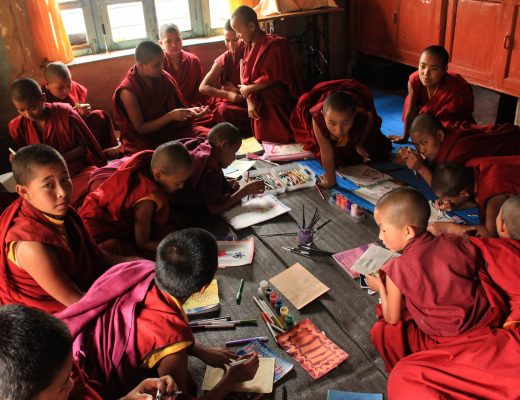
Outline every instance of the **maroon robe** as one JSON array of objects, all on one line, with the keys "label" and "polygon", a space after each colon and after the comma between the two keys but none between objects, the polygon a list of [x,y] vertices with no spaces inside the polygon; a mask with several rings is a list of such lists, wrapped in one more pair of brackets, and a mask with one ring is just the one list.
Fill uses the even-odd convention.
[{"label": "maroon robe", "polygon": [[[409,354],[443,345],[458,340],[461,336],[501,325],[505,304],[500,292],[493,285],[485,268],[483,259],[468,240],[452,235],[442,235],[434,238],[430,233],[424,232],[414,239],[406,246],[401,256],[390,261],[383,266],[382,271],[389,276],[402,293],[404,300],[402,320],[393,325],[385,322],[382,313],[370,332],[372,342],[383,358],[388,372],[399,360]],[[379,304],[378,311],[382,311]]]},{"label": "maroon robe", "polygon": [[159,184],[155,182],[150,170],[150,165],[153,151],[147,150],[135,154],[126,161],[93,192],[88,194],[80,211],[81,216],[87,229],[98,244],[114,253],[124,255],[129,251],[136,255],[139,254],[135,242],[135,221],[133,207],[137,201],[154,193],[159,199],[162,207],[154,215],[151,231],[156,239],[161,240],[170,230],[168,222],[170,211],[167,195]]},{"label": "maroon robe", "polygon": [[165,70],[175,79],[182,94],[190,106],[199,106],[204,104],[207,102],[207,98],[199,93],[199,88],[204,76],[201,64],[199,59],[195,54],[182,50],[181,51],[180,59],[181,58],[179,69],[175,70],[172,62],[166,54],[164,56],[164,64],[163,69]]},{"label": "maroon robe", "polygon": [[13,203],[2,215],[0,229],[0,304],[19,303],[51,313],[59,312],[65,308],[63,304],[49,295],[34,279],[30,274],[10,261],[7,256],[9,250],[8,243],[16,241],[29,241],[38,242],[51,247],[56,253],[64,272],[82,291],[86,291],[98,276],[104,272],[102,265],[102,255],[99,249],[83,226],[82,222],[75,210],[70,206],[65,218],[65,226],[68,238],[68,242],[61,232],[58,226],[47,219],[44,214],[20,198]]},{"label": "maroon robe", "polygon": [[502,194],[506,194],[513,195],[520,194],[520,180],[518,175],[520,170],[520,156],[500,156],[496,157],[485,157],[472,159],[465,165],[473,168],[476,188],[475,199],[479,208],[481,225],[485,225],[486,217],[486,208],[487,202],[491,197]]},{"label": "maroon robe", "polygon": [[258,140],[280,143],[286,143],[294,141],[289,119],[294,106],[301,92],[297,74],[294,67],[289,42],[285,38],[261,32],[257,43],[246,43],[241,75],[243,84],[247,85],[256,84],[271,84],[266,88],[250,96],[260,119],[253,120],[253,129],[255,136]]},{"label": "maroon robe", "polygon": [[149,121],[157,119],[174,109],[189,107],[189,104],[182,94],[176,82],[167,72],[163,71],[160,77],[153,80],[154,86],[152,91],[138,73],[136,64],[126,74],[116,89],[113,98],[115,119],[120,128],[123,149],[126,154],[132,154],[141,150],[154,149],[159,145],[168,141],[207,133],[207,128],[193,126],[191,122],[184,122],[174,121],[152,134],[141,135],[136,131],[131,122],[120,99],[120,93],[123,89],[128,90],[136,96],[144,121]]},{"label": "maroon robe", "polygon": [[494,156],[499,156],[520,155],[520,127],[510,124],[480,126],[466,123],[446,128],[446,133],[440,149],[435,159],[434,163],[438,164],[447,161],[464,164],[471,159],[479,157]]},{"label": "maroon robe", "polygon": [[106,164],[106,159],[101,148],[83,120],[78,113],[74,111],[70,105],[61,103],[43,103],[48,111],[47,119],[42,133],[40,133],[36,123],[19,115],[9,122],[9,131],[12,138],[18,147],[41,143],[49,145],[62,154],[67,153],[79,145],[85,148],[86,156],[66,162],[73,185],[73,191],[71,204],[78,206],[87,192],[88,182],[91,173],[95,168]]},{"label": "maroon robe", "polygon": [[[111,118],[104,110],[92,110],[89,114],[83,118],[95,138],[102,149],[104,149],[117,146],[118,144]],[[62,103],[66,103],[74,107],[79,103],[83,104],[87,102],[87,88],[72,80],[71,83],[71,87],[68,96],[62,99],[56,97],[46,88],[45,83],[41,85],[42,91],[45,93],[47,102],[54,103],[58,102]]]},{"label": "maroon robe", "polygon": [[[309,92],[301,96],[291,116],[291,125],[296,141],[304,144],[305,150],[313,151],[318,159],[320,156],[320,150],[318,142],[315,136],[312,121],[314,120],[325,137],[332,141],[336,166],[350,165],[362,163],[363,159],[356,151],[356,145],[362,145],[373,161],[388,161],[392,146],[391,141],[381,133],[381,119],[378,115],[375,108],[372,95],[367,87],[352,79],[333,80],[316,84]],[[351,96],[357,105],[356,115],[349,136],[348,142],[344,145],[339,145],[328,129],[322,112],[325,99],[332,93],[338,91],[345,92]],[[369,112],[373,118],[373,128],[362,141],[366,126]]]},{"label": "maroon robe", "polygon": [[518,240],[502,238],[470,238],[471,242],[478,247],[484,258],[487,264],[487,269],[492,279],[504,292],[509,302],[510,313],[504,325],[505,328],[514,326],[515,325],[520,327],[520,243]]}]

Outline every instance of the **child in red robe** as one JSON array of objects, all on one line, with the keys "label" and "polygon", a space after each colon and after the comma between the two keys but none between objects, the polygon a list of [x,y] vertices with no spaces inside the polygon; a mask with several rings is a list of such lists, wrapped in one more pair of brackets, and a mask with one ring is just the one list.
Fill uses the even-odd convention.
[{"label": "child in red robe", "polygon": [[520,155],[520,127],[511,124],[479,126],[474,124],[464,123],[444,128],[438,119],[430,114],[423,114],[416,117],[410,129],[411,137],[417,151],[406,151],[401,153],[409,168],[418,172],[430,186],[432,174],[430,167],[425,161],[435,165],[448,161],[463,164],[474,158],[489,156],[497,156]]},{"label": "child in red robe", "polygon": [[449,54],[443,46],[433,45],[428,47],[422,51],[419,62],[418,71],[410,75],[408,86],[408,95],[405,101],[403,112],[404,129],[403,136],[389,136],[394,141],[403,143],[408,140],[410,126],[417,115],[429,113],[437,117],[444,127],[460,122],[466,121],[470,123],[475,123],[473,116],[474,100],[472,88],[463,77],[458,74],[448,72]]},{"label": "child in red robe", "polygon": [[225,367],[236,355],[227,349],[208,347],[195,341],[182,305],[193,293],[202,291],[211,283],[217,268],[217,245],[213,236],[202,229],[191,228],[175,232],[164,238],[158,248],[156,263],[144,260],[116,266],[99,278],[82,302],[58,315],[69,325],[74,342],[73,354],[90,378],[98,381],[106,398],[115,398],[142,379],[142,375],[153,376],[171,375],[181,391],[188,396],[193,396],[195,392],[188,369],[188,356],[193,355],[211,366],[226,368],[223,379],[208,395],[213,399],[223,399],[230,391],[235,383],[252,379],[258,367],[258,357],[254,355],[241,365]]},{"label": "child in red robe", "polygon": [[435,235],[444,233],[497,237],[496,220],[503,202],[510,197],[520,193],[520,179],[518,175],[520,168],[520,156],[503,156],[501,157],[485,157],[472,159],[467,163],[467,167],[458,164],[447,162],[437,166],[432,177],[432,189],[439,198],[436,202],[436,207],[442,210],[449,211],[457,209],[463,209],[478,206],[480,217],[480,225],[476,226],[461,225],[449,222],[437,222],[430,224],[428,229]]},{"label": "child in red robe", "polygon": [[[90,385],[89,379],[72,358],[72,338],[66,325],[58,319],[41,311],[20,305],[8,305],[0,307],[0,352],[2,356],[0,360],[0,398],[9,399],[27,400],[32,399],[51,400],[102,400],[102,396],[93,389]],[[176,387],[170,375],[159,378],[151,378],[143,381],[121,400],[131,400],[147,398],[159,390],[165,395],[174,393]]]},{"label": "child in red robe", "polygon": [[376,205],[374,217],[380,229],[380,238],[388,249],[403,254],[386,263],[381,270],[386,274],[384,283],[378,274],[366,278],[370,288],[379,292],[381,303],[377,308],[379,319],[371,330],[371,340],[381,355],[389,372],[401,358],[409,354],[443,345],[501,324],[505,305],[500,293],[492,284],[482,259],[468,240],[451,235],[433,236],[426,231],[430,212],[429,204],[423,195],[411,188],[398,188],[380,198]]},{"label": "child in red robe", "polygon": [[211,69],[202,80],[199,89],[203,95],[216,99],[216,104],[214,104],[212,115],[215,123],[225,122],[229,122],[236,126],[243,136],[251,136],[252,132],[251,127],[251,121],[248,116],[247,107],[245,100],[240,93],[240,63],[243,57],[245,46],[244,42],[238,38],[237,34],[232,30],[229,19],[224,26],[224,38],[226,46],[228,50],[217,58],[214,62]]},{"label": "child in red robe", "polygon": [[79,216],[70,205],[72,186],[64,160],[58,152],[47,145],[38,144],[21,148],[13,158],[12,165],[13,173],[17,184],[16,189],[20,197],[2,215],[2,222],[0,226],[0,304],[20,303],[52,313],[58,312],[80,299],[94,281],[108,267],[124,259],[102,253],[85,229]]},{"label": "child in red robe", "polygon": [[242,97],[246,99],[249,117],[253,119],[253,131],[257,139],[280,143],[287,143],[293,141],[293,136],[290,124],[290,116],[294,106],[301,92],[300,86],[292,60],[291,51],[287,39],[271,34],[266,34],[260,29],[255,11],[247,6],[240,6],[233,13],[231,19],[231,27],[244,41],[246,46],[241,68],[241,83],[240,90]]},{"label": "child in red robe", "polygon": [[325,170],[324,176],[320,177],[320,185],[325,188],[329,188],[335,185],[335,172],[338,167],[345,165],[359,164],[366,160],[379,161],[388,161],[392,146],[391,141],[381,133],[381,119],[377,114],[373,102],[373,98],[368,88],[354,80],[347,79],[319,83],[311,91],[301,96],[291,116],[291,125],[297,142],[305,143],[305,149],[313,151],[320,160]]},{"label": "child in red robe", "polygon": [[140,255],[153,258],[159,241],[173,229],[170,223],[170,208],[168,195],[181,188],[192,172],[192,163],[190,155],[184,146],[178,142],[168,142],[161,145],[154,151],[148,150],[137,153],[130,157],[93,192],[88,195],[80,211],[81,216],[87,229],[102,249],[123,255]]},{"label": "child in red robe", "polygon": [[240,202],[242,198],[252,195],[257,195],[264,192],[264,183],[256,180],[247,183],[242,187],[235,181],[229,182],[224,175],[222,169],[228,167],[235,159],[235,155],[241,145],[242,141],[240,133],[236,127],[229,123],[219,123],[210,130],[207,139],[199,138],[184,141],[189,150],[193,161],[193,172],[186,184],[187,190],[194,193],[193,203],[203,203],[211,214],[220,214]]},{"label": "child in red robe", "polygon": [[16,81],[12,84],[11,93],[13,103],[20,115],[9,122],[9,133],[16,145],[22,147],[32,144],[43,143],[55,148],[64,157],[73,182],[74,190],[71,201],[73,205],[80,205],[87,191],[90,174],[95,168],[106,164],[106,158],[94,137],[78,113],[74,111],[70,105],[61,103],[45,103],[43,94],[39,85],[32,79],[24,78]]},{"label": "child in red robe", "polygon": [[54,62],[48,64],[44,70],[45,81],[42,85],[42,90],[46,97],[46,101],[53,103],[57,102],[66,103],[72,106],[82,117],[107,157],[113,159],[119,157],[119,146],[110,116],[105,112],[101,110],[92,110],[90,104],[87,103],[87,89],[80,84],[72,80],[70,71],[66,65],[60,62]]},{"label": "child in red robe", "polygon": [[204,116],[208,112],[208,108],[191,107],[180,91],[176,82],[168,73],[163,70],[164,55],[161,46],[152,41],[143,41],[136,48],[135,57],[136,63],[126,74],[116,89],[113,98],[115,119],[120,128],[123,148],[124,152],[131,155],[138,151],[147,149],[152,150],[161,144],[168,141],[207,133],[207,128],[193,126],[193,121]]}]

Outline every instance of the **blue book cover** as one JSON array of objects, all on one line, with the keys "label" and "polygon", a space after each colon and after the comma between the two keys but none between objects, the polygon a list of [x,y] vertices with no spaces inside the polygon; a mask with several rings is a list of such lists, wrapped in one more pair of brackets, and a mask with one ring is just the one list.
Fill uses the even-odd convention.
[{"label": "blue book cover", "polygon": [[367,393],[351,392],[332,390],[328,389],[327,400],[383,400],[383,395],[374,393]]},{"label": "blue book cover", "polygon": [[278,382],[281,379],[286,375],[292,370],[294,366],[289,362],[280,357],[267,346],[259,340],[255,340],[242,348],[236,354],[240,356],[247,354],[255,352],[261,357],[270,358],[275,358],[275,364],[274,383]]}]

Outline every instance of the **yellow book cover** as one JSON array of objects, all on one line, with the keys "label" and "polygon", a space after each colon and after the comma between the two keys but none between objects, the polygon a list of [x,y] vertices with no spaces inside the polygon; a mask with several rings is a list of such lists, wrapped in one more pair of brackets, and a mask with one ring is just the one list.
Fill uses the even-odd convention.
[{"label": "yellow book cover", "polygon": [[191,296],[183,305],[184,311],[188,314],[196,314],[201,312],[208,311],[208,308],[212,308],[218,306],[219,302],[218,285],[216,279],[213,279],[209,286],[205,289],[203,293],[196,293]]}]

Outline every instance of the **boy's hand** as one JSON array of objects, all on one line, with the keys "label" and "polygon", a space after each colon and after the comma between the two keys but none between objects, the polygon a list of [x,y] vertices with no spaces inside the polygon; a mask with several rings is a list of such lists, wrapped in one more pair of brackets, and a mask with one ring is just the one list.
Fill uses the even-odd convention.
[{"label": "boy's hand", "polygon": [[76,110],[77,108],[77,112],[81,115],[79,116],[83,117],[83,118],[89,115],[91,111],[91,105],[87,103],[83,103],[85,104],[78,104]]},{"label": "boy's hand", "polygon": [[172,393],[176,390],[176,386],[171,376],[167,375],[159,378],[149,378],[144,380],[135,388],[120,400],[140,400],[149,399],[151,400],[155,398],[154,396],[159,389],[163,395],[167,395]]},{"label": "boy's hand", "polygon": [[438,210],[445,211],[452,211],[453,209],[452,203],[449,201],[444,201],[441,199],[437,199],[434,204],[434,208]]},{"label": "boy's hand", "polygon": [[227,95],[227,99],[232,103],[241,103],[244,99],[244,98],[240,93],[232,92],[234,91],[229,91]]},{"label": "boy's hand", "polygon": [[199,358],[208,365],[217,368],[222,368],[232,360],[237,360],[238,356],[230,350],[226,348],[218,347],[205,347]]},{"label": "boy's hand", "polygon": [[465,227],[463,234],[464,237],[476,237],[480,238],[485,237],[490,237],[490,235],[488,231],[484,226],[480,225],[475,225],[477,226],[473,226]]},{"label": "boy's hand", "polygon": [[327,189],[333,187],[336,183],[335,178],[331,180],[330,180],[324,175],[322,176],[320,176],[318,181],[317,184],[321,187]]},{"label": "boy's hand", "polygon": [[248,97],[251,93],[251,86],[249,85],[239,85],[240,93],[241,94],[243,98],[248,98]]},{"label": "boy's hand", "polygon": [[189,109],[193,112],[192,117],[192,118],[197,119],[202,117],[208,113],[210,111],[209,106],[205,106],[203,107],[193,107]]},{"label": "boy's hand", "polygon": [[365,160],[363,161],[368,161],[370,160],[370,156],[368,152],[360,145],[357,145],[356,148],[356,152]]},{"label": "boy's hand", "polygon": [[175,109],[169,112],[172,121],[184,121],[188,120],[192,118],[194,114],[193,110],[188,108],[178,108],[180,109]]},{"label": "boy's hand", "polygon": [[248,182],[244,187],[244,194],[247,195],[256,195],[263,194],[265,190],[265,186],[263,181],[255,180],[254,181]]},{"label": "boy's hand", "polygon": [[378,273],[371,275],[369,274],[365,275],[365,280],[370,289],[379,292],[384,286],[384,285],[380,277],[379,273]]},{"label": "boy's hand", "polygon": [[260,118],[256,110],[255,109],[253,102],[249,99],[247,99],[248,113],[249,118],[257,120],[260,119]]},{"label": "boy's hand", "polygon": [[406,164],[408,168],[414,170],[418,170],[424,167],[425,165],[423,158],[422,158],[418,152],[414,151],[409,151],[407,155],[405,156]]},{"label": "boy's hand", "polygon": [[442,222],[433,222],[428,225],[427,229],[432,235],[437,236],[448,233],[458,235],[463,235],[468,227],[463,225],[458,224],[453,222]]},{"label": "boy's hand", "polygon": [[226,374],[229,374],[230,378],[235,382],[243,382],[248,381],[253,379],[258,369],[259,365],[259,361],[257,353],[253,353],[240,358],[250,358],[243,363],[239,365],[233,366],[228,368]]}]

